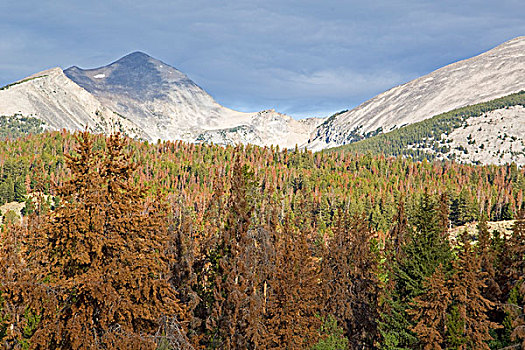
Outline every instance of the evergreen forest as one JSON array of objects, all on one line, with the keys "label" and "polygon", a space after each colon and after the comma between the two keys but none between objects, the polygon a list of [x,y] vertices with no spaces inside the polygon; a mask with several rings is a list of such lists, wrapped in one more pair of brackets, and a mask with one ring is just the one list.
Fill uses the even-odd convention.
[{"label": "evergreen forest", "polygon": [[[139,142],[116,135],[107,136],[61,131],[37,133],[33,131],[0,141],[0,203],[24,202],[21,213],[4,213],[0,235],[0,347],[7,349],[504,349],[525,349],[525,170],[513,164],[502,166],[480,166],[351,152],[317,152],[248,146],[227,147],[179,142]],[[489,230],[489,221],[511,221],[510,231]],[[452,236],[451,229],[476,222],[476,233],[463,230]]]}]

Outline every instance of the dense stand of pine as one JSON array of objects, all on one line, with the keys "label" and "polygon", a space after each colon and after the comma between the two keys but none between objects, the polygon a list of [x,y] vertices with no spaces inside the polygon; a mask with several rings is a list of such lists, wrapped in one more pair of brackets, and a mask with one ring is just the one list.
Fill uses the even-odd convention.
[{"label": "dense stand of pine", "polygon": [[[2,179],[25,185],[26,210],[19,225],[6,220],[0,236],[0,343],[3,348],[70,349],[485,349],[525,346],[525,223],[523,199],[525,171],[516,167],[481,167],[444,163],[417,163],[406,159],[289,151],[252,147],[220,147],[167,142],[154,145],[81,133],[72,137],[64,131],[0,143]],[[516,218],[512,234],[489,232],[486,219]],[[476,238],[465,233],[449,238],[449,227],[480,219]]]}]

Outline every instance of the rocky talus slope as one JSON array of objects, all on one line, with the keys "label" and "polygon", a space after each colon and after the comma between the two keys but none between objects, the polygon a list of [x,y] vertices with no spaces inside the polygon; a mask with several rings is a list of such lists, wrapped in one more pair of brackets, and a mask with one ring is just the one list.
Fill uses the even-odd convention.
[{"label": "rocky talus slope", "polygon": [[438,159],[454,159],[459,162],[468,163],[493,164],[501,165],[514,162],[519,165],[525,166],[525,107],[520,105],[507,108],[491,111],[480,116],[467,119],[465,126],[456,129],[448,135],[442,135],[441,144],[446,145],[449,151],[438,156]]}]

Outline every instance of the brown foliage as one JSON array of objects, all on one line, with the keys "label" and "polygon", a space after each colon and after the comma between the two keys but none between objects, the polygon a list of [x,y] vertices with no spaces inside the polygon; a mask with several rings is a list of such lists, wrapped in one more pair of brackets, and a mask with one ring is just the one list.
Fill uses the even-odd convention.
[{"label": "brown foliage", "polygon": [[330,314],[334,315],[345,332],[345,336],[349,339],[351,348],[371,348],[378,336],[377,321],[379,313],[378,308],[378,303],[380,288],[377,276],[378,272],[378,259],[373,255],[371,243],[372,235],[367,223],[363,217],[357,216],[350,217],[348,213],[339,213],[334,229],[334,236],[328,242],[322,262],[323,272],[323,284],[326,289],[326,311]]},{"label": "brown foliage", "polygon": [[253,209],[253,196],[257,185],[248,166],[243,164],[237,157],[233,170],[224,227],[219,228],[218,236],[212,238],[217,259],[215,269],[210,279],[213,285],[213,308],[207,326],[219,345],[226,349],[249,348],[257,345],[259,336],[257,330],[262,314],[262,305],[259,290],[261,274],[257,274],[257,266],[259,262],[254,240],[251,236],[251,224]]},{"label": "brown foliage", "polygon": [[276,237],[274,261],[271,263],[273,270],[270,274],[267,284],[264,289],[266,307],[264,315],[265,336],[261,344],[263,348],[272,349],[302,349],[307,348],[317,341],[321,310],[318,300],[320,289],[319,281],[320,273],[318,264],[312,256],[307,234],[294,229],[286,221],[283,228]]},{"label": "brown foliage", "polygon": [[404,199],[400,198],[398,205],[397,210],[393,218],[393,225],[390,231],[389,230],[388,238],[385,243],[386,249],[385,249],[388,256],[387,258],[392,262],[396,259],[402,258],[402,248],[407,242],[409,238],[409,226],[405,211],[405,206]]},{"label": "brown foliage", "polygon": [[450,281],[452,297],[458,310],[459,316],[464,325],[463,333],[466,343],[463,348],[490,349],[485,341],[492,339],[488,330],[499,328],[499,325],[489,321],[487,313],[496,306],[493,302],[483,297],[482,291],[485,286],[486,273],[481,271],[481,262],[474,252],[466,231],[461,235],[462,248],[458,255],[458,259],[453,262],[455,272]]},{"label": "brown foliage", "polygon": [[483,215],[478,225],[478,242],[476,247],[476,251],[480,264],[481,269],[485,275],[484,286],[482,290],[484,297],[494,302],[498,302],[502,293],[496,279],[496,272],[494,267],[496,259],[495,253],[491,247],[490,235],[486,219],[487,218]]},{"label": "brown foliage", "polygon": [[417,325],[412,329],[418,336],[420,343],[424,350],[441,350],[446,337],[447,313],[449,307],[451,303],[451,294],[448,288],[446,276],[442,265],[440,265],[429,279],[422,284],[428,291],[414,299],[413,308],[407,312],[413,317]]},{"label": "brown foliage", "polygon": [[[32,348],[47,349],[84,349],[107,348],[151,349],[155,347],[153,336],[158,329],[162,315],[176,315],[180,322],[185,314],[179,305],[174,291],[167,282],[168,268],[165,252],[166,228],[163,218],[165,208],[160,199],[153,201],[147,199],[146,190],[133,184],[132,175],[135,168],[125,150],[126,144],[117,134],[107,138],[107,152],[94,151],[93,138],[86,132],[77,135],[78,146],[77,155],[67,155],[67,162],[73,177],[57,190],[62,203],[42,224],[30,232],[32,238],[23,254],[28,266],[20,277],[2,285],[6,304],[19,308],[12,311],[12,318],[23,319],[23,311],[27,309],[41,318],[29,340]],[[12,323],[12,339],[23,326]]]}]

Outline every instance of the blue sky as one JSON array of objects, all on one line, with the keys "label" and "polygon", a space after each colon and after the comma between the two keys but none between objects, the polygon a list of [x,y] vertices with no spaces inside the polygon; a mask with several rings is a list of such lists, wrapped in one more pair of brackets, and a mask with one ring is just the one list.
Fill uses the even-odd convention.
[{"label": "blue sky", "polygon": [[246,112],[272,108],[297,117],[322,116],[353,107],[381,92],[453,62],[476,55],[514,37],[525,35],[525,0],[478,1],[466,0],[413,1],[409,0],[369,1],[303,0],[208,0],[163,0],[159,1],[129,0],[52,0],[0,0],[0,86],[45,69],[57,66],[64,68],[74,65],[89,68],[105,65],[132,51],[143,51],[183,71],[225,106]]}]

